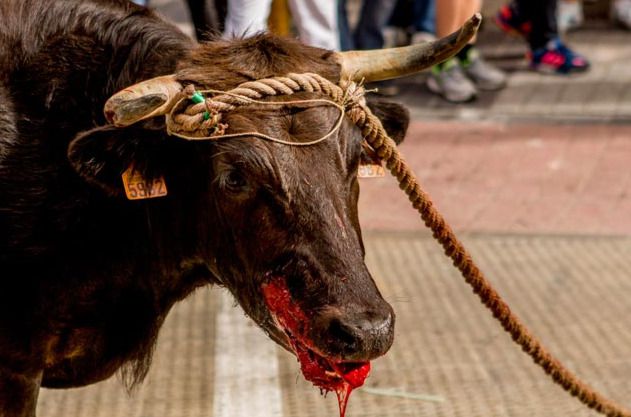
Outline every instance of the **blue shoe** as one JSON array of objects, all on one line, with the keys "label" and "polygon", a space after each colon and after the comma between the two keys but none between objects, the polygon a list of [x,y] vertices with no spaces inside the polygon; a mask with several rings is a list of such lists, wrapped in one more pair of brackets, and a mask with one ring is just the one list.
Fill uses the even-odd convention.
[{"label": "blue shoe", "polygon": [[584,72],[590,68],[590,62],[584,57],[576,53],[567,47],[557,38],[552,40],[543,48],[532,51],[528,54],[531,68],[539,72],[559,74],[567,74],[580,72]]}]

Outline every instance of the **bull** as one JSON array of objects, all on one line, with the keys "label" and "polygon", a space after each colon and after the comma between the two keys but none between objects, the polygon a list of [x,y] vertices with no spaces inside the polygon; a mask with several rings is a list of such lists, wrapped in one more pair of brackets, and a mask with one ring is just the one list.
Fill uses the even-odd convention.
[{"label": "bull", "polygon": [[[379,52],[334,53],[265,34],[246,39],[220,40],[198,44],[148,10],[122,0],[3,0],[0,4],[0,350],[0,417],[34,417],[39,387],[62,388],[82,386],[103,380],[120,370],[129,386],[140,382],[147,373],[158,331],[171,307],[200,286],[221,285],[229,289],[245,312],[275,341],[293,352],[299,349],[329,378],[341,378],[340,372],[384,354],[392,344],[395,314],[377,289],[366,267],[357,210],[358,193],[357,170],[365,151],[359,129],[346,118],[330,138],[310,147],[293,147],[249,137],[210,141],[183,141],[167,134],[161,117],[184,87],[227,90],[252,80],[294,73],[313,72],[336,84],[345,79],[381,80],[414,73],[456,52],[464,39],[456,35],[433,44]],[[225,115],[226,133],[252,131],[294,142],[307,142],[326,133],[338,117],[333,107],[311,106],[272,109],[241,107]],[[264,289],[279,282],[293,306],[304,313],[304,338],[298,340],[273,317]],[[370,104],[393,139],[402,139],[408,124],[407,110],[390,102]],[[131,172],[143,179],[132,192],[154,197],[139,185],[159,184],[161,197],[129,201],[121,175]],[[301,98],[315,97],[316,93],[300,93]]]}]

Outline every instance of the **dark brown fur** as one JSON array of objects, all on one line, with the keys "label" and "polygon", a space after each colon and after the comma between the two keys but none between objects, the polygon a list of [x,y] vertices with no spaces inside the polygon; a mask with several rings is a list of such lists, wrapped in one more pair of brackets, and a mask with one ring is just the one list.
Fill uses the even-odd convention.
[{"label": "dark brown fur", "polygon": [[[121,130],[106,125],[102,112],[103,103],[114,92],[140,80],[175,72],[180,80],[202,86],[229,90],[244,81],[295,72],[316,72],[336,82],[340,71],[330,52],[264,34],[251,39],[196,44],[150,12],[120,0],[2,0],[0,8],[0,417],[33,416],[38,386],[69,387],[98,382],[126,365],[129,384],[137,383],[146,375],[157,333],[171,306],[200,286],[216,282],[229,288],[246,312],[278,342],[284,342],[261,300],[260,285],[273,273],[286,277],[296,299],[322,323],[324,312],[335,306],[343,315],[334,320],[356,316],[369,321],[393,312],[380,296],[365,266],[357,212],[358,183],[355,175],[361,152],[360,132],[347,120],[337,136],[317,146],[299,149],[248,138],[227,141],[191,143],[166,136],[161,120],[149,120]],[[227,116],[231,132],[254,130],[284,139],[309,140],[326,133],[336,118],[336,109],[319,107],[271,111],[242,108]],[[392,325],[385,334],[349,344],[326,342],[332,335],[314,334],[320,350],[332,357],[359,361],[384,353],[392,341]],[[123,197],[119,175],[132,164],[147,177],[165,176],[170,193],[164,198],[130,203]],[[402,137],[408,115],[397,106],[387,109],[392,133]]]}]

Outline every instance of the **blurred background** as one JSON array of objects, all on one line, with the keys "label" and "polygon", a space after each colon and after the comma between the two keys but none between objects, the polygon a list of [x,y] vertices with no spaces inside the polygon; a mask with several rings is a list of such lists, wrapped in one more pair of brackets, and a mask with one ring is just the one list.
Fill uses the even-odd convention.
[{"label": "blurred background", "polygon": [[[541,50],[531,44],[515,5],[503,0],[488,0],[479,6],[485,19],[474,51],[454,64],[432,69],[419,75],[376,86],[382,99],[401,102],[411,110],[412,122],[401,150],[444,216],[470,249],[476,261],[519,316],[562,362],[603,393],[631,408],[631,163],[631,3],[623,0],[563,1],[555,5],[556,30]],[[365,236],[368,264],[385,298],[392,303],[397,314],[397,333],[391,353],[376,361],[367,385],[351,396],[348,417],[423,416],[508,417],[597,416],[558,388],[516,347],[469,290],[390,177],[361,180],[360,216]],[[173,310],[161,334],[152,370],[143,386],[129,396],[117,379],[79,390],[42,392],[39,416],[245,417],[337,416],[335,395],[324,397],[301,377],[296,359],[276,346],[251,324],[222,290],[202,290]],[[391,11],[376,9],[377,27],[386,47],[426,41],[437,33],[436,4],[422,2],[426,13],[416,17],[413,1],[400,1]],[[150,6],[193,37],[195,33],[189,9],[183,0],[150,0]],[[292,37],[301,33],[285,1],[273,1],[270,29]],[[347,0],[345,8],[351,39],[366,6],[359,0]],[[220,36],[228,6],[209,2],[212,13],[204,22]],[[471,64],[483,56],[483,75],[493,74],[494,89],[482,88]],[[467,87],[448,97],[446,76],[452,70]],[[337,47],[345,48],[341,33]]]}]

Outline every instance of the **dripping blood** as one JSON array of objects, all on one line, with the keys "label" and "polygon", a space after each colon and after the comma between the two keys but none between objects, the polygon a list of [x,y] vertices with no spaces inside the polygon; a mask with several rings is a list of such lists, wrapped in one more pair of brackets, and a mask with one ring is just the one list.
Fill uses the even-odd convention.
[{"label": "dripping blood", "polygon": [[342,362],[329,359],[321,355],[313,348],[313,344],[308,337],[308,316],[292,298],[284,278],[277,277],[266,283],[262,287],[265,300],[271,314],[277,324],[286,334],[300,364],[304,378],[326,392],[334,391],[338,399],[340,417],[344,417],[349,396],[354,389],[363,385],[371,369],[370,362]]}]

